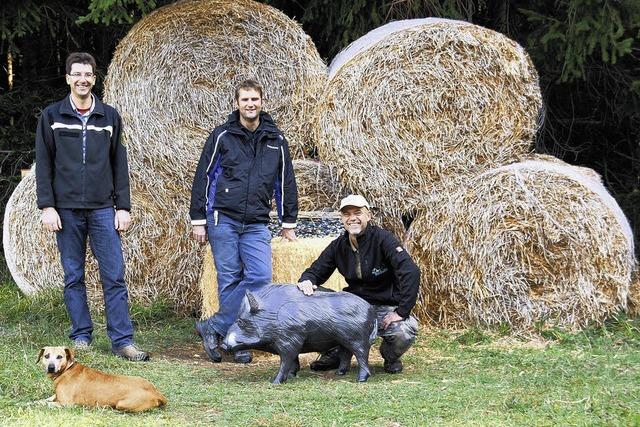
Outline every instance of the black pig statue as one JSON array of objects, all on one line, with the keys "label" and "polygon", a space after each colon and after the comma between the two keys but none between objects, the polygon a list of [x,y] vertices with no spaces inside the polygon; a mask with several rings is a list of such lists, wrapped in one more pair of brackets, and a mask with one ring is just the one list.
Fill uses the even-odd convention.
[{"label": "black pig statue", "polygon": [[314,352],[323,352],[340,345],[340,362],[336,375],[344,375],[349,369],[351,354],[355,355],[359,365],[358,382],[366,381],[370,375],[368,360],[371,345],[376,337],[377,323],[374,307],[356,295],[345,292],[317,292],[309,296],[303,294],[295,285],[285,284],[273,284],[253,293],[247,291],[240,308],[237,320],[229,329],[222,345],[223,350],[230,351],[253,349],[265,351],[280,355],[280,369],[272,382],[277,385],[296,375],[300,367],[298,357],[299,353]]}]

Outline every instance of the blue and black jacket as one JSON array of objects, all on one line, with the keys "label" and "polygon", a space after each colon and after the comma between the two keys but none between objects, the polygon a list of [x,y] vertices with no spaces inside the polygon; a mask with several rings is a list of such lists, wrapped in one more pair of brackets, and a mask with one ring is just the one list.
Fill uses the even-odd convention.
[{"label": "blue and black jacket", "polygon": [[296,224],[298,209],[296,183],[287,141],[267,113],[260,112],[260,124],[253,133],[240,124],[238,110],[230,114],[226,123],[215,128],[205,143],[195,174],[192,189],[190,211],[192,225],[206,225],[206,214],[215,210],[245,224],[268,222],[272,199],[275,198],[278,215],[284,228],[293,228]]},{"label": "blue and black jacket", "polygon": [[44,109],[39,119],[36,135],[36,168],[37,202],[38,208],[42,209],[47,207],[80,209],[95,209],[114,206],[118,209],[131,210],[130,190],[126,150],[121,141],[121,118],[116,110],[93,96],[93,103],[86,122],[82,120],[72,103],[69,95],[60,101],[50,105]]}]

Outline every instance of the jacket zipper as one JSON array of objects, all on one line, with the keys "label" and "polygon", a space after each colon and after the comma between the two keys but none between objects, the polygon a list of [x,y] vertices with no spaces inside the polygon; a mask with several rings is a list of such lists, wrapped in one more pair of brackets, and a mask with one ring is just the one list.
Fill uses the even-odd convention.
[{"label": "jacket zipper", "polygon": [[85,120],[80,116],[80,120],[82,124],[82,132],[81,136],[82,140],[82,193],[83,201],[86,207],[86,199],[87,201],[86,192],[86,140],[87,124],[89,117]]},{"label": "jacket zipper", "polygon": [[253,151],[253,158],[250,171],[249,172],[249,176],[247,181],[247,185],[245,201],[245,205],[243,219],[243,223],[245,223],[247,219],[247,214],[248,200],[250,192],[251,180],[255,167],[256,158],[258,149],[257,148],[256,136],[256,132],[252,132],[252,136],[249,144]]}]

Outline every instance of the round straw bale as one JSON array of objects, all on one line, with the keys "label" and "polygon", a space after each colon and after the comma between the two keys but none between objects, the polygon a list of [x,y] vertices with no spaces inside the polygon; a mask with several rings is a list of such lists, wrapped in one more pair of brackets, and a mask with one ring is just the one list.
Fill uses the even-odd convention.
[{"label": "round straw bale", "polygon": [[326,163],[337,166],[341,180],[355,190],[373,199],[384,212],[397,214],[409,212],[422,204],[423,195],[437,183],[519,160],[531,150],[541,106],[541,97],[537,73],[529,57],[520,45],[499,33],[465,22],[435,19],[391,22],[358,41],[332,62],[328,84],[323,94],[314,123],[320,156]]},{"label": "round straw bale", "polygon": [[24,177],[14,190],[6,206],[3,227],[3,243],[5,259],[9,270],[14,280],[22,292],[28,295],[34,294],[43,289],[63,285],[63,274],[54,234],[44,230],[41,224],[41,212],[37,209],[36,198],[35,174],[33,170]]},{"label": "round straw bale", "polygon": [[[330,243],[335,237],[298,238],[295,242],[284,241],[281,237],[275,237],[272,241],[273,283],[288,283],[295,284],[301,275]],[[210,247],[208,247],[205,255],[203,273],[200,279],[200,290],[202,297],[202,319],[208,318],[218,310],[219,305],[217,291],[217,277]],[[336,271],[323,286],[336,291],[342,290],[346,285],[343,277]]]},{"label": "round straw bale", "polygon": [[476,324],[508,324],[517,330],[531,327],[537,321],[568,328],[580,328],[591,322],[600,323],[608,316],[627,307],[627,298],[634,268],[634,243],[629,223],[617,204],[600,182],[580,173],[580,169],[554,162],[530,160],[493,169],[477,176],[455,191],[444,191],[425,203],[425,208],[412,223],[408,235],[408,248],[421,266],[423,281],[417,312],[423,319],[434,320],[448,326]]},{"label": "round straw bale", "polygon": [[[132,175],[132,224],[129,230],[121,234],[127,283],[131,302],[147,303],[161,296],[181,311],[190,311],[200,307],[200,299],[197,284],[201,269],[201,250],[195,242],[188,238],[190,231],[187,219],[176,214],[166,215],[166,211],[181,210],[173,201],[159,198]],[[34,294],[41,290],[64,286],[64,278],[54,234],[43,229],[40,220],[40,212],[37,208],[35,174],[31,173],[18,184],[7,205],[4,221],[3,235],[4,249],[8,267],[16,283],[25,294]],[[101,307],[103,299],[97,264],[90,250],[87,249],[86,283],[92,304]]]},{"label": "round straw bale", "polygon": [[298,24],[276,9],[250,0],[192,0],[178,2],[158,9],[140,20],[119,44],[110,65],[105,83],[105,99],[118,109],[126,126],[130,167],[176,179],[187,193],[204,141],[214,127],[223,123],[233,108],[235,85],[246,78],[256,78],[264,87],[265,106],[287,138],[293,155],[303,157],[306,150],[312,147],[307,119],[315,106],[326,80],[326,68],[313,43]]},{"label": "round straw bale", "polygon": [[293,160],[293,164],[298,192],[298,206],[300,211],[320,211],[327,208],[338,209],[341,198],[345,197],[350,192],[339,181],[333,167],[325,164],[319,161],[311,160]]},{"label": "round straw bale", "polygon": [[640,271],[639,267],[636,263],[635,269],[635,273],[634,278],[630,287],[629,294],[629,302],[628,313],[632,316],[636,317],[640,315]]}]

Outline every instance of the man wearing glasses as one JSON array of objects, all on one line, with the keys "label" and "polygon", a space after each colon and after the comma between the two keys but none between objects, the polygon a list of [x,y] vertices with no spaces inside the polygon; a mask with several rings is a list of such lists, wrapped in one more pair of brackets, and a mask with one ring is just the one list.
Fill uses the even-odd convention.
[{"label": "man wearing glasses", "polygon": [[[317,287],[325,283],[336,269],[343,275],[348,285],[344,291],[353,293],[373,305],[376,311],[378,324],[378,334],[382,339],[380,352],[384,360],[384,371],[393,374],[400,373],[404,367],[400,358],[410,347],[416,338],[418,326],[417,320],[410,314],[416,302],[420,281],[420,270],[392,233],[369,223],[372,217],[369,202],[361,195],[350,195],[342,200],[340,206],[341,219],[345,229],[345,233],[333,241],[301,276],[297,286],[306,295],[312,295]],[[323,355],[309,366],[313,370],[326,370],[338,368],[339,363],[339,348],[334,348]]]},{"label": "man wearing glasses", "polygon": [[149,360],[149,354],[139,349],[133,342],[133,327],[129,316],[128,293],[124,278],[125,270],[119,232],[127,230],[130,224],[130,192],[126,151],[120,140],[121,118],[114,108],[102,102],[91,92],[96,80],[96,61],[89,53],[77,52],[70,54],[66,60],[66,82],[70,88],[70,94],[63,99],[45,108],[39,118],[36,137],[36,175],[38,208],[42,210],[42,223],[44,228],[55,233],[64,273],[64,300],[72,323],[69,337],[77,349],[88,348],[92,340],[93,325],[88,307],[85,280],[85,261],[87,237],[93,253],[98,262],[103,289],[107,322],[107,332],[115,355],[134,361]]}]

